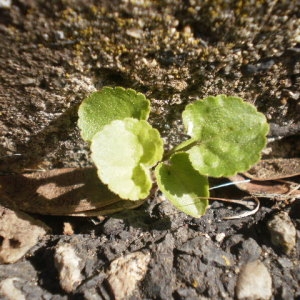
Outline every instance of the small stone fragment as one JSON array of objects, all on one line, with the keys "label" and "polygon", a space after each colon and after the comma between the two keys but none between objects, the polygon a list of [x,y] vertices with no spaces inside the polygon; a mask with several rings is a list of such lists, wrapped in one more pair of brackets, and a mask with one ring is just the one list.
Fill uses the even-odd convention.
[{"label": "small stone fragment", "polygon": [[63,234],[68,235],[72,235],[74,234],[74,230],[72,224],[68,222],[64,222],[63,225]]},{"label": "small stone fragment", "polygon": [[122,257],[117,258],[111,263],[110,268],[108,272],[108,281],[110,285],[112,291],[116,300],[121,299],[128,299],[135,289],[137,284],[143,279],[146,273],[148,264],[150,261],[150,253],[136,252]]},{"label": "small stone fragment", "polygon": [[0,0],[0,8],[10,8],[11,6],[11,0]]},{"label": "small stone fragment", "polygon": [[271,235],[271,241],[273,245],[281,248],[284,252],[284,253],[289,254],[294,250],[296,243],[296,229],[289,216],[286,212],[282,211],[274,216],[268,223],[268,229]]},{"label": "small stone fragment", "polygon": [[143,31],[137,28],[134,28],[126,30],[126,34],[131,37],[138,39],[142,38],[143,34]]},{"label": "small stone fragment", "polygon": [[216,241],[220,243],[223,241],[226,235],[226,234],[222,232],[223,233],[218,233],[215,238]]},{"label": "small stone fragment", "polygon": [[55,30],[54,36],[55,34],[55,38],[58,40],[62,40],[65,39],[65,35],[63,31],[59,30],[57,30],[56,32]]},{"label": "small stone fragment", "polygon": [[20,79],[20,83],[23,85],[27,86],[31,85],[35,85],[37,81],[35,78],[27,77]]},{"label": "small stone fragment", "polygon": [[247,264],[243,266],[239,274],[236,286],[236,295],[237,299],[242,300],[255,300],[257,299],[264,300],[270,299],[272,295],[272,280],[270,275],[267,269],[264,264],[257,260]]},{"label": "small stone fragment", "polygon": [[15,277],[13,278],[9,278],[5,279],[0,282],[0,296],[3,297],[8,300],[26,300],[25,296],[23,295],[21,291],[14,286],[14,281],[19,280],[19,279]]},{"label": "small stone fragment", "polygon": [[81,283],[82,279],[81,270],[80,264],[81,260],[76,254],[74,248],[69,244],[62,244],[57,247],[54,258],[56,267],[59,273],[60,286],[61,286],[63,290],[67,292],[71,292],[75,290],[77,286]]},{"label": "small stone fragment", "polygon": [[26,254],[26,252],[36,244],[40,238],[48,232],[50,232],[50,228],[48,227],[42,222],[34,219],[25,213],[13,211],[4,207],[0,206],[0,263],[14,263]]}]

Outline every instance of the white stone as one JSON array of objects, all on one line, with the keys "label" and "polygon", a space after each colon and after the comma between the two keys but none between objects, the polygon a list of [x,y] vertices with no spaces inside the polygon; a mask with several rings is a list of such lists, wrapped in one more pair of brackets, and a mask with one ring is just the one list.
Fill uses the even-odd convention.
[{"label": "white stone", "polygon": [[258,299],[263,300],[267,300],[271,298],[272,294],[272,280],[270,275],[267,269],[264,264],[257,260],[246,264],[242,268],[239,274],[236,286],[236,295],[237,299],[242,300],[254,300]]},{"label": "white stone", "polygon": [[14,263],[25,255],[46,233],[50,231],[50,228],[40,221],[34,219],[25,213],[21,212],[16,212],[6,208],[0,206],[0,237],[2,240],[0,247],[0,263]]},{"label": "white stone", "polygon": [[118,258],[113,261],[110,266],[110,269],[108,273],[108,281],[114,294],[115,300],[128,299],[135,289],[138,282],[142,280],[144,277],[148,268],[147,267],[150,260],[150,253],[136,252]]},{"label": "white stone", "polygon": [[221,243],[224,239],[226,235],[225,233],[218,233],[215,238],[217,242]]},{"label": "white stone", "polygon": [[0,282],[0,296],[6,297],[5,298],[5,299],[10,300],[26,300],[25,296],[23,295],[21,291],[14,286],[14,281],[19,280],[19,279],[15,277],[13,278],[7,278]]},{"label": "white stone", "polygon": [[59,273],[60,286],[61,286],[63,290],[70,293],[75,290],[77,286],[81,283],[82,279],[81,270],[80,264],[81,260],[77,255],[73,247],[69,244],[62,244],[57,247],[55,253],[54,259],[55,261],[55,265]]},{"label": "white stone", "polygon": [[11,6],[11,0],[0,0],[0,8],[10,8]]}]

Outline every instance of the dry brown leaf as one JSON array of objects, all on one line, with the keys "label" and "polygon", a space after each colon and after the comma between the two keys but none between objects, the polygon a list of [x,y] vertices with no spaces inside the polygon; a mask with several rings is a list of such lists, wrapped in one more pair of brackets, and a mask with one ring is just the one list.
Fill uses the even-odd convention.
[{"label": "dry brown leaf", "polygon": [[278,158],[276,159],[268,159],[262,160],[253,167],[248,171],[244,173],[245,176],[254,180],[261,181],[269,180],[273,180],[285,178],[292,177],[300,175],[300,158]]},{"label": "dry brown leaf", "polygon": [[63,169],[56,169],[44,172],[36,172],[28,174],[20,174],[0,176],[0,203],[6,206],[28,212],[49,215],[88,216],[94,216],[105,215],[136,207],[142,204],[144,200],[136,201],[131,201],[123,200],[108,190],[106,186],[101,183],[97,175],[95,168],[65,168]]},{"label": "dry brown leaf", "polygon": [[[239,183],[235,184],[238,188],[249,193],[249,194],[261,197],[277,198],[279,200],[284,200],[290,198],[300,197],[300,191],[297,189],[299,188],[296,183],[294,188],[293,183],[289,182],[279,181],[255,181],[253,180],[249,182]],[[232,182],[241,181],[247,179],[243,176],[238,174],[229,178]]]},{"label": "dry brown leaf", "polygon": [[[271,182],[272,181],[260,182],[251,181],[249,182],[239,183],[235,184],[238,188],[249,193],[250,194],[283,194],[289,192],[289,185],[281,183]],[[245,180],[246,178],[243,176],[238,174],[234,176],[232,176],[229,178],[232,182]]]},{"label": "dry brown leaf", "polygon": [[[235,185],[240,189],[258,197],[267,197],[279,200],[286,200],[300,197],[299,184],[293,182],[281,180],[284,178],[292,177],[300,175],[300,158],[281,158],[277,159],[270,159],[262,160],[247,172],[230,177],[229,179],[234,182],[239,181]],[[239,182],[245,180],[246,177],[252,180],[249,182]]]}]

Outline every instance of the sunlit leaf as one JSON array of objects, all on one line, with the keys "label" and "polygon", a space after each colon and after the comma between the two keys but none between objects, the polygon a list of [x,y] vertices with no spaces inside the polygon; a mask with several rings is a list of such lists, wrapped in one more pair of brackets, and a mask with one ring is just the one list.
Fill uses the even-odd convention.
[{"label": "sunlit leaf", "polygon": [[194,217],[199,217],[204,214],[208,205],[209,189],[207,177],[202,175],[197,171],[192,166],[187,153],[176,153],[171,158],[169,162],[165,163],[160,163],[156,168],[155,173],[158,185],[160,189],[174,206],[185,213]]},{"label": "sunlit leaf", "polygon": [[239,172],[246,171],[260,159],[260,154],[266,143],[266,136],[269,130],[269,127],[263,114],[258,112],[254,106],[245,102],[240,98],[221,95],[214,97],[208,97],[188,105],[183,113],[183,120],[187,133],[192,137],[191,141],[185,141],[184,144],[177,147],[179,149],[186,147],[191,162],[194,168],[204,175],[216,177],[227,176],[231,176]]},{"label": "sunlit leaf", "polygon": [[149,123],[143,120],[140,121],[132,118],[125,118],[127,119],[114,121],[104,127],[101,131],[94,135],[91,145],[92,158],[98,169],[98,175],[102,182],[108,185],[109,189],[124,199],[137,200],[147,197],[150,191],[152,184],[149,168],[162,159],[163,151],[163,142],[157,130],[151,127]]},{"label": "sunlit leaf", "polygon": [[112,88],[110,87],[105,87],[101,90],[93,93],[86,98],[79,107],[78,114],[79,116],[78,125],[81,131],[82,138],[87,141],[91,141],[94,135],[104,127],[113,121],[132,117],[141,120],[145,120],[148,118],[150,110],[150,103],[143,94],[137,92],[131,89],[125,89],[121,87]]}]

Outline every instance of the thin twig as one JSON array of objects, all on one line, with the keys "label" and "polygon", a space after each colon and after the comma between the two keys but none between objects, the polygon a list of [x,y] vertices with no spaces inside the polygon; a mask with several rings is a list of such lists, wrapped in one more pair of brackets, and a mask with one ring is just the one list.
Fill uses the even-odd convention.
[{"label": "thin twig", "polygon": [[248,212],[245,212],[239,215],[227,217],[222,218],[225,220],[230,220],[243,218],[248,216],[253,215],[257,212],[260,206],[260,202],[258,198],[254,196],[253,197],[253,198],[257,205],[256,206],[254,209]]},{"label": "thin twig", "polygon": [[293,189],[292,187],[288,193],[285,194],[287,195],[291,195],[294,191],[299,190],[300,186],[300,184],[298,185],[296,185]]},{"label": "thin twig", "polygon": [[230,199],[224,198],[213,197],[210,197],[206,199],[212,200],[226,202],[238,204],[244,206],[249,209],[252,209],[252,204],[251,206],[243,200]]},{"label": "thin twig", "polygon": [[22,156],[22,154],[18,153],[14,154],[12,154],[1,156],[0,159],[7,157],[16,156]]}]

